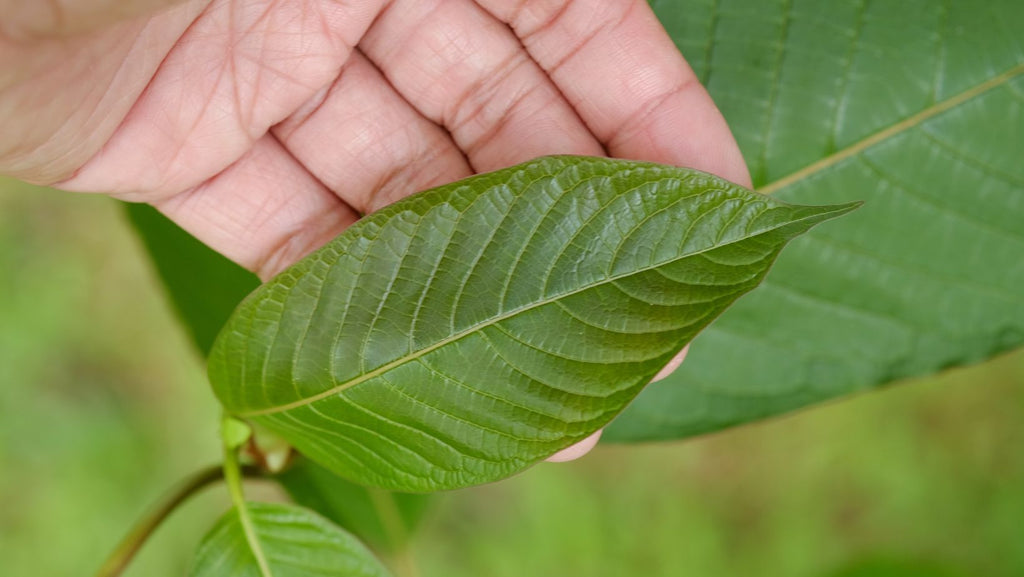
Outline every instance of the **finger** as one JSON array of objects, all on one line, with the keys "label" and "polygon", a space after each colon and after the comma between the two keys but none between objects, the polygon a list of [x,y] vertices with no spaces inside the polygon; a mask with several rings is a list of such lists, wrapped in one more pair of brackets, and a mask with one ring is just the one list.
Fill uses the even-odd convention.
[{"label": "finger", "polygon": [[334,84],[274,129],[274,133],[290,152],[321,182],[361,213],[369,213],[417,191],[463,178],[472,174],[469,165],[446,131],[417,113],[388,83],[369,61],[357,51],[352,55]]},{"label": "finger", "polygon": [[104,148],[71,179],[59,186],[75,190],[97,190],[121,193],[142,191],[150,196],[144,200],[163,198],[199,185],[239,159],[257,139],[335,79],[351,48],[371,22],[380,1],[348,3],[326,0],[299,2],[216,0],[195,22],[163,62],[147,88]]},{"label": "finger", "polygon": [[661,380],[672,374],[682,363],[687,355],[689,349],[689,345],[687,345],[678,353],[655,375],[651,381],[653,383]]},{"label": "finger", "polygon": [[395,0],[380,16],[360,43],[360,47],[402,95],[425,117],[446,128],[477,171],[493,170],[546,154],[563,153],[601,155],[604,151],[557,89],[525,51],[506,25],[497,21],[470,0]]},{"label": "finger", "polygon": [[585,455],[596,446],[599,441],[602,434],[603,430],[599,430],[582,441],[581,441],[548,457],[546,461],[555,463],[571,461],[579,458]]},{"label": "finger", "polygon": [[259,275],[265,281],[337,235],[358,218],[356,213],[308,173],[273,136],[267,135],[256,142],[249,152],[219,175],[198,187],[155,203],[159,210],[210,247]]},{"label": "finger", "polygon": [[546,71],[592,132],[613,156],[688,166],[714,173],[740,184],[749,185],[749,176],[738,149],[723,118],[644,0],[528,0],[513,3],[502,0],[476,0],[485,8],[512,27],[533,59]]},{"label": "finger", "polygon": [[192,5],[183,5],[146,21],[124,22],[93,34],[44,42],[14,43],[0,38],[0,116],[5,121],[0,136],[0,172],[33,182],[48,185],[65,180],[97,153],[118,128],[171,49],[199,13]]}]

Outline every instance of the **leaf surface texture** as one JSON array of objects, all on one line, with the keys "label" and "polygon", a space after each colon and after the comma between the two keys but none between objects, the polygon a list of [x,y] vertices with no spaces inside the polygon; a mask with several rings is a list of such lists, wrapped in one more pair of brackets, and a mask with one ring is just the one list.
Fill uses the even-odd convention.
[{"label": "leaf surface texture", "polygon": [[[202,540],[190,571],[191,577],[390,577],[389,573],[358,540],[311,511],[291,505],[263,503],[246,503],[255,542],[251,541],[236,507],[226,513]],[[257,555],[264,560],[263,569]]]},{"label": "leaf surface texture", "polygon": [[813,225],[852,210],[853,205],[814,207],[788,205],[700,172],[643,163],[576,157],[549,157],[417,194],[362,219],[331,243],[260,288],[243,302],[220,335],[210,356],[209,372],[216,394],[229,412],[271,429],[315,461],[357,483],[403,491],[432,491],[483,483],[506,477],[584,438],[610,421],[676,352],[742,294],[757,286],[785,243]]}]

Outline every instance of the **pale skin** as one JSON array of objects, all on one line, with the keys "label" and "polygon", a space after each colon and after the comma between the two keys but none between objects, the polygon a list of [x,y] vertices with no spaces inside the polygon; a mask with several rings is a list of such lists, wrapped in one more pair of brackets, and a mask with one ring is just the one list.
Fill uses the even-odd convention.
[{"label": "pale skin", "polygon": [[[643,0],[0,0],[0,173],[72,191],[101,192],[120,199],[150,203],[202,241],[266,280],[329,240],[363,215],[420,190],[549,154],[576,154],[627,158],[698,168],[749,187],[748,171],[722,116]],[[580,456],[595,444],[597,435],[552,457],[560,461]],[[656,379],[664,377],[680,363],[684,351]]]}]

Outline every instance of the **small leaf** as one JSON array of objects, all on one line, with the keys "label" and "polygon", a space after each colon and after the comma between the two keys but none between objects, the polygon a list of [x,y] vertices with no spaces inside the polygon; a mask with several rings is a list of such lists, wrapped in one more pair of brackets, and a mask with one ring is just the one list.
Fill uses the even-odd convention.
[{"label": "small leaf", "polygon": [[[387,577],[389,573],[359,541],[314,512],[292,505],[261,503],[246,503],[256,543],[250,543],[237,508],[226,513],[202,540],[189,575],[195,577]],[[260,568],[259,557],[265,560],[266,570]]]},{"label": "small leaf", "polygon": [[404,548],[425,514],[432,499],[431,495],[410,493],[395,493],[373,488],[369,488],[349,482],[306,458],[300,458],[277,478],[295,501],[302,506],[315,510],[343,528],[357,536],[373,548],[383,553],[392,554],[400,551]]},{"label": "small leaf", "polygon": [[852,210],[855,204],[820,207],[794,206],[760,195],[701,172],[644,163],[575,157],[549,157],[445,186],[408,198],[364,218],[328,245],[267,283],[242,303],[219,336],[210,355],[209,373],[215,392],[228,412],[274,430],[305,454],[340,475],[362,484],[404,491],[450,489],[505,478],[586,437],[609,422],[677,352],[739,296],[757,286],[785,243],[814,225]]}]

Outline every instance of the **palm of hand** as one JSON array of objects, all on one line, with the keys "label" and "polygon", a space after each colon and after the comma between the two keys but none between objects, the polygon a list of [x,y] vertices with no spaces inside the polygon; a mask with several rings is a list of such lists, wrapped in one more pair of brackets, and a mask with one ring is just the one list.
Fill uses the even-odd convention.
[{"label": "palm of hand", "polygon": [[356,218],[415,191],[546,154],[561,153],[620,156],[698,167],[744,183],[746,170],[724,122],[643,1],[615,0],[510,3],[499,0],[410,0],[347,2],[332,0],[215,0],[183,4],[148,20],[128,22],[81,37],[23,45],[20,66],[30,77],[0,98],[0,115],[6,106],[15,125],[0,142],[0,170],[73,190],[105,191],[126,199],[150,202],[214,248],[267,278],[338,233]]}]

